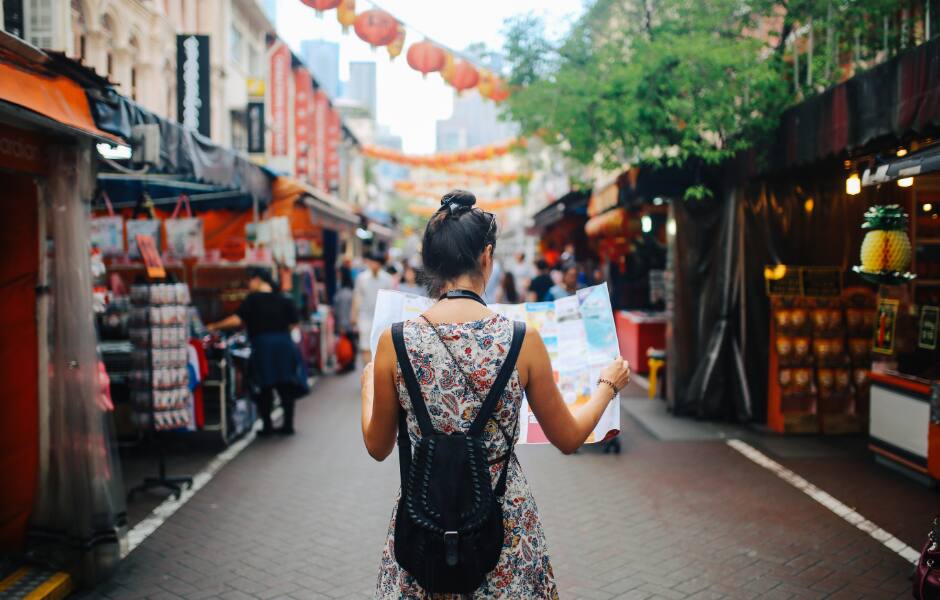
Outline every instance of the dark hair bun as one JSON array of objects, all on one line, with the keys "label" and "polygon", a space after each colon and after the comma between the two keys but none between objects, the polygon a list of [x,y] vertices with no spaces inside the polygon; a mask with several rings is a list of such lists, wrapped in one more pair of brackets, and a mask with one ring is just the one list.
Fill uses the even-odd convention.
[{"label": "dark hair bun", "polygon": [[443,196],[441,200],[442,207],[448,207],[452,213],[460,209],[469,210],[476,204],[476,197],[471,192],[463,190],[452,190]]}]

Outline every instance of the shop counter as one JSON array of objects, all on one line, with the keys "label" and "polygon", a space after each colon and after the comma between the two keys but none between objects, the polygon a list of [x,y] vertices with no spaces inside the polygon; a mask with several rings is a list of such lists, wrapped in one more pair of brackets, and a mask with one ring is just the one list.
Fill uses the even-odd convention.
[{"label": "shop counter", "polygon": [[940,481],[940,424],[931,422],[931,398],[933,389],[930,382],[896,373],[874,373],[870,374],[871,388],[869,435],[869,448],[879,459],[926,477]]},{"label": "shop counter", "polygon": [[621,355],[629,361],[632,369],[635,373],[646,374],[649,370],[647,352],[649,348],[665,349],[667,317],[665,312],[632,311],[618,311],[614,314]]}]

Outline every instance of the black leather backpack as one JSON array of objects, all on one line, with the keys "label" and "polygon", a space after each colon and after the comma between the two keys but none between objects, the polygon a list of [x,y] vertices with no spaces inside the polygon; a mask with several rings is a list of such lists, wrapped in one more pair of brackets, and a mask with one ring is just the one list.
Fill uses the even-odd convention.
[{"label": "black leather backpack", "polygon": [[[502,458],[503,466],[495,489],[491,487],[488,456],[483,439],[484,428],[505,388],[514,369],[525,334],[525,323],[515,322],[509,351],[476,417],[467,431],[450,434],[439,433],[433,427],[405,346],[402,322],[392,326],[392,336],[397,358],[422,435],[412,452],[404,410],[400,411],[398,440],[402,487],[395,528],[394,550],[397,562],[428,592],[445,593],[470,593],[477,589],[498,563],[504,540],[502,497],[505,492],[508,468],[513,452],[515,432],[508,434],[501,428],[509,449]],[[468,378],[467,383],[472,393],[476,393]]]}]

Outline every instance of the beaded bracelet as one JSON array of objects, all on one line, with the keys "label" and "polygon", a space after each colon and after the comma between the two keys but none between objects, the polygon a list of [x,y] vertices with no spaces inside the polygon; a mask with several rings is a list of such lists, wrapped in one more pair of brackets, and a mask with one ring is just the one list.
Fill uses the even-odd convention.
[{"label": "beaded bracelet", "polygon": [[612,389],[615,394],[619,393],[619,390],[613,382],[607,379],[603,378],[598,378],[597,383],[598,386],[603,383],[608,385]]}]

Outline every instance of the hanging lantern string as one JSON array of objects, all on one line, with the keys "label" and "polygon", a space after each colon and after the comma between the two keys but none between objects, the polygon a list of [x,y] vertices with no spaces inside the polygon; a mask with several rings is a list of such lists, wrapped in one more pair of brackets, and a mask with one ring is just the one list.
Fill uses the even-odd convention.
[{"label": "hanging lantern string", "polygon": [[440,47],[442,49],[450,53],[455,57],[465,61],[480,69],[492,71],[491,67],[479,64],[479,58],[471,56],[463,52],[455,50],[449,46],[441,43],[427,35],[422,31],[399,19],[392,12],[387,10],[373,0],[363,0],[365,4],[369,4],[372,8],[386,12],[390,15],[404,28],[411,34],[415,34],[424,38]]}]

